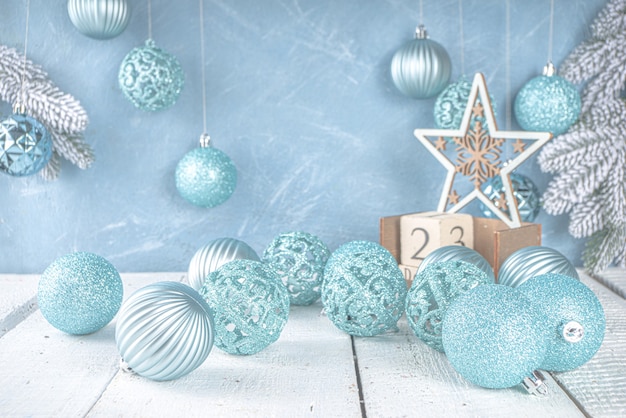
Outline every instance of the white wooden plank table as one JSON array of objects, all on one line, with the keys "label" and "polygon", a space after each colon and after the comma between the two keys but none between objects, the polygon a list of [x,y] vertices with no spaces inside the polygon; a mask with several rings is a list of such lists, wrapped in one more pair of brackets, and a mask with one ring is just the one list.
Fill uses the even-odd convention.
[{"label": "white wooden plank table", "polygon": [[[574,371],[549,375],[550,394],[543,397],[529,395],[519,387],[503,390],[488,390],[468,384],[451,367],[443,354],[429,348],[413,335],[403,316],[399,324],[399,331],[372,338],[352,338],[337,329],[323,314],[319,302],[309,307],[292,307],[289,320],[279,340],[258,354],[250,356],[232,356],[214,348],[207,361],[189,375],[171,382],[154,382],[119,370],[119,359],[114,340],[115,321],[96,333],[85,336],[68,336],[48,324],[36,308],[37,275],[0,275],[0,417],[142,416],[291,417],[411,417],[415,416],[470,417],[482,416],[626,417],[626,302],[620,290],[625,282],[626,270],[610,269],[597,280],[581,274],[582,280],[598,295],[607,316],[607,333],[601,349],[591,361]],[[126,296],[148,283],[165,280],[185,281],[184,273],[122,274]]]}]

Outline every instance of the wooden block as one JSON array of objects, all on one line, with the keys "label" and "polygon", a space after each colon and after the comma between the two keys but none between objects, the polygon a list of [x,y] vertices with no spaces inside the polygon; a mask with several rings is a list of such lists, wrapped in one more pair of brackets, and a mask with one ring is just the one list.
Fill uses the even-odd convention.
[{"label": "wooden block", "polygon": [[418,268],[418,267],[400,264],[399,263],[399,267],[403,274],[405,278],[406,284],[407,282],[407,288],[410,288],[417,272]]},{"label": "wooden block", "polygon": [[[401,245],[400,238],[400,218],[410,214],[399,215],[380,218],[379,239],[380,244],[392,254],[398,263],[400,262],[400,249]],[[423,214],[435,214],[439,212],[423,212]]]},{"label": "wooden block", "polygon": [[438,248],[449,245],[462,245],[472,249],[474,240],[472,216],[466,214],[436,213],[429,212],[401,216],[400,221],[400,263],[405,265],[418,266],[429,253]]}]

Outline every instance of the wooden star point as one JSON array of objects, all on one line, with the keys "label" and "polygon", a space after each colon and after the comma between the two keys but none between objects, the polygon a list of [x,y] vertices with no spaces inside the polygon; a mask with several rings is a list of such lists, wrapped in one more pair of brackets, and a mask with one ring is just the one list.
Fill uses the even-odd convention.
[{"label": "wooden star point", "polygon": [[521,153],[523,152],[525,148],[525,144],[519,137],[513,145],[513,152],[516,153]]},{"label": "wooden star point", "polygon": [[446,150],[446,145],[447,141],[442,137],[440,137],[435,141],[434,142],[435,148],[438,150]]},{"label": "wooden star point", "polygon": [[454,189],[448,196],[448,203],[454,205],[458,204],[460,197],[456,191]]}]

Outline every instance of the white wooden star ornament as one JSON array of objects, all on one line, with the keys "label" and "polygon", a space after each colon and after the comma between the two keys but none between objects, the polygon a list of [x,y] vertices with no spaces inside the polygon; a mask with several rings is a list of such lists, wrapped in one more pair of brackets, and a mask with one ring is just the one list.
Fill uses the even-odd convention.
[{"label": "white wooden star ornament", "polygon": [[[512,229],[522,225],[510,177],[511,173],[552,138],[552,134],[548,132],[502,131],[498,129],[484,77],[481,73],[477,73],[474,78],[464,115],[459,129],[415,129],[414,135],[443,166],[448,171],[437,209],[440,212],[457,212],[477,198]],[[481,189],[484,183],[499,175],[503,183],[508,215],[495,205]],[[449,159],[446,151],[448,146],[454,146],[456,157],[454,163]],[[514,155],[509,161],[502,161],[502,154],[505,147]],[[463,186],[468,190],[459,190]]]}]

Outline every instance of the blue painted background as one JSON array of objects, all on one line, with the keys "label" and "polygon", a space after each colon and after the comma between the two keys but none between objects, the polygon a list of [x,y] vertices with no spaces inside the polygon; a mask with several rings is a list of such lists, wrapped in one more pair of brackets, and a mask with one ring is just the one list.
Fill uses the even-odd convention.
[{"label": "blue painted background", "polygon": [[[192,206],[177,195],[173,175],[178,160],[196,145],[202,130],[201,76],[198,1],[152,0],[153,34],[156,44],[179,58],[186,75],[186,86],[175,107],[153,114],[134,109],[117,87],[118,64],[133,47],[142,45],[148,35],[147,1],[131,1],[132,17],[126,32],[110,41],[97,41],[81,35],[70,23],[64,0],[32,0],[28,57],[42,66],[61,89],[79,99],[91,118],[85,136],[96,152],[96,163],[84,172],[65,162],[59,180],[49,183],[36,176],[25,178],[0,177],[0,273],[39,273],[57,257],[75,250],[96,252],[110,260],[120,271],[185,271],[196,249],[218,236],[240,238],[261,253],[277,233],[303,229],[321,237],[332,249],[347,241],[359,239],[377,240],[379,217],[435,209],[444,179],[443,169],[412,135],[414,128],[433,128],[433,100],[415,101],[399,94],[392,83],[388,69],[392,54],[411,37],[420,17],[418,0],[205,0],[208,130],[216,146],[230,155],[238,169],[239,183],[232,198],[217,208],[203,209]],[[506,128],[506,49],[505,0],[464,0],[465,45],[460,45],[458,0],[424,1],[424,21],[431,37],[446,47],[453,62],[453,81],[461,74],[461,50],[465,53],[465,73],[483,72],[497,105],[498,126]],[[511,96],[542,70],[548,55],[549,0],[511,0]],[[554,61],[557,66],[575,46],[590,36],[589,25],[603,5],[603,0],[556,1]],[[567,216],[553,217],[542,212],[535,222],[543,224],[544,243],[565,253],[578,266],[584,242],[567,235]],[[25,0],[1,0],[0,43],[24,49]],[[541,173],[533,158],[517,171],[530,176],[542,192],[551,177]],[[11,109],[4,103],[0,109],[5,116]],[[514,120],[510,128],[519,129]]]}]

